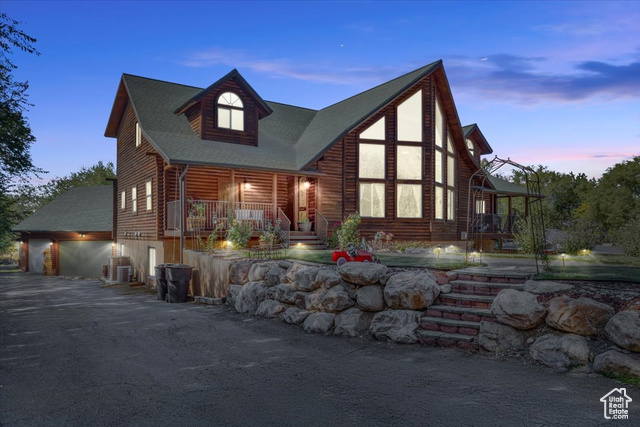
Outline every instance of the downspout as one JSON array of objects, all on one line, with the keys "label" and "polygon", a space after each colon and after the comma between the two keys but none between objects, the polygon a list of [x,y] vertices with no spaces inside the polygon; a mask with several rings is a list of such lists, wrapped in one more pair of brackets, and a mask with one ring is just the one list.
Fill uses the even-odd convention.
[{"label": "downspout", "polygon": [[183,262],[184,238],[184,215],[185,193],[185,184],[184,179],[189,168],[189,164],[186,165],[180,176],[179,180],[180,198],[180,210],[179,208],[180,216],[180,254],[179,261],[181,265]]}]

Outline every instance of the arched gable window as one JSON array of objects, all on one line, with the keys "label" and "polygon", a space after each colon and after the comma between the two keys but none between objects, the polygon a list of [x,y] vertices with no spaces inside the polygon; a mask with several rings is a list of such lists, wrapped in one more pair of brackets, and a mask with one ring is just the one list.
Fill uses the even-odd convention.
[{"label": "arched gable window", "polygon": [[218,97],[217,107],[218,127],[243,131],[244,129],[244,113],[242,100],[234,93],[230,92],[225,92]]}]

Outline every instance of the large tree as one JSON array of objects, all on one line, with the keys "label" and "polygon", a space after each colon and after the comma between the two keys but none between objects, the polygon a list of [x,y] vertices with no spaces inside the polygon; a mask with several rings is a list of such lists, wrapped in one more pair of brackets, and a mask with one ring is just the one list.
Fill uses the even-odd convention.
[{"label": "large tree", "polygon": [[34,46],[36,39],[28,35],[18,28],[19,22],[9,18],[3,12],[0,16],[0,189],[0,252],[4,252],[10,245],[12,240],[11,227],[20,219],[14,208],[14,201],[8,194],[14,186],[16,179],[43,171],[34,166],[29,150],[35,140],[27,120],[24,114],[30,105],[27,99],[28,82],[15,81],[13,74],[17,67],[9,58],[15,49],[28,53],[40,55]]}]

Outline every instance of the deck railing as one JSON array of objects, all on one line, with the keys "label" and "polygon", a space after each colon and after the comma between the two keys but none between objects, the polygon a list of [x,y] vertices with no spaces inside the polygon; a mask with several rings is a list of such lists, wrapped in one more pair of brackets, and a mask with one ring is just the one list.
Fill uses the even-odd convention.
[{"label": "deck railing", "polygon": [[282,210],[281,208],[278,208],[278,220],[280,220],[280,228],[282,231],[282,235],[283,245],[288,248],[290,244],[290,239],[291,221]]},{"label": "deck railing", "polygon": [[315,213],[315,230],[317,235],[323,242],[326,246],[328,239],[328,220],[316,208]]},{"label": "deck railing", "polygon": [[[185,203],[185,213],[187,230],[195,228],[202,230],[227,229],[229,216],[233,219],[249,222],[254,230],[263,230],[266,224],[275,220],[274,205],[266,203],[236,202],[205,200],[190,200]],[[166,215],[167,221],[166,226],[168,230],[176,230],[180,228],[179,220],[180,216],[179,209],[180,205],[179,201],[167,202],[167,208]]]},{"label": "deck railing", "polygon": [[476,232],[487,233],[513,233],[515,228],[515,223],[517,219],[516,214],[509,215],[487,214],[475,214],[473,225]]}]

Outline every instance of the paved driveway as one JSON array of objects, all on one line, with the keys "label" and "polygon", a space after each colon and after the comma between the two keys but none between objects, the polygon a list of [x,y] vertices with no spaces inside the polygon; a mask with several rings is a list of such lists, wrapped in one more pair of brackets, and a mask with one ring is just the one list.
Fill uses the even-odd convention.
[{"label": "paved driveway", "polygon": [[[381,343],[366,339],[350,339],[309,334],[280,322],[239,315],[224,307],[161,303],[145,290],[120,287],[101,287],[101,282],[0,273],[0,425],[118,426],[122,425],[185,426],[197,425],[290,426],[313,425],[331,426],[354,425],[515,426],[598,425],[604,422],[600,397],[621,384],[594,374],[561,375],[537,366],[522,366],[453,350]],[[633,398],[631,421],[640,420],[640,388],[627,387],[628,394]]]}]

